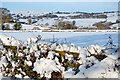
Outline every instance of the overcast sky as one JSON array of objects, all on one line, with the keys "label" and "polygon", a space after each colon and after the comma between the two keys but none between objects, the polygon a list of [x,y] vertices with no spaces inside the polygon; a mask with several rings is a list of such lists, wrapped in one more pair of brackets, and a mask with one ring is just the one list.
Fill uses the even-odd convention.
[{"label": "overcast sky", "polygon": [[120,0],[0,0],[0,1],[5,2],[119,2]]}]

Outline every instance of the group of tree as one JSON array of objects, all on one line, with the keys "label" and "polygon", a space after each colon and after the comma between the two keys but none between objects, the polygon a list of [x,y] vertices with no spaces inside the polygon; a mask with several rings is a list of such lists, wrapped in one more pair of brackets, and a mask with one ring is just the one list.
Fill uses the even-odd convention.
[{"label": "group of tree", "polygon": [[9,24],[5,24],[7,25],[2,25],[2,30],[10,30],[10,28]]},{"label": "group of tree", "polygon": [[98,18],[102,19],[100,18],[106,19],[107,17],[107,15],[101,14],[89,13],[86,13],[78,15],[70,16],[71,19],[78,19],[91,18],[97,18],[100,19]]},{"label": "group of tree", "polygon": [[5,26],[2,24],[7,23],[11,21],[12,21],[12,17],[10,15],[10,11],[5,8],[0,8],[0,29],[4,29]]},{"label": "group of tree", "polygon": [[112,24],[112,22],[99,22],[92,25],[98,27],[96,28],[101,30],[108,29],[112,29],[110,27]]},{"label": "group of tree", "polygon": [[[94,26],[98,27],[96,28],[101,30],[106,29],[111,29],[110,26],[114,25],[112,24],[116,24],[120,23],[120,20],[118,19],[117,18],[116,22],[107,22],[107,20],[105,21],[98,22],[93,24],[93,26]],[[114,29],[116,29],[115,26]]]},{"label": "group of tree", "polygon": [[75,23],[75,21],[71,22],[67,21],[68,22],[63,21],[59,21],[61,22],[58,22],[58,24],[57,28],[60,29],[77,29],[77,26],[75,26],[76,21]]},{"label": "group of tree", "polygon": [[13,27],[14,30],[20,30],[22,27],[21,23],[15,23]]},{"label": "group of tree", "polygon": [[32,23],[32,22],[31,18],[28,18],[28,24],[31,25]]},{"label": "group of tree", "polygon": [[46,18],[58,18],[58,16],[53,14],[46,14],[44,15],[38,16],[37,19]]},{"label": "group of tree", "polygon": [[[12,18],[10,12],[7,8],[0,8],[0,29],[3,30],[10,30],[10,25],[9,24],[5,24],[5,23],[9,23],[12,22],[13,19]],[[13,25],[13,29],[16,30],[20,30],[22,27],[21,23],[16,23]],[[28,22],[30,23],[32,21],[29,20]]]},{"label": "group of tree", "polygon": [[[15,23],[12,28],[14,30],[20,30],[22,27],[21,23]],[[10,25],[8,24],[4,25],[2,25],[2,30],[10,30]]]}]

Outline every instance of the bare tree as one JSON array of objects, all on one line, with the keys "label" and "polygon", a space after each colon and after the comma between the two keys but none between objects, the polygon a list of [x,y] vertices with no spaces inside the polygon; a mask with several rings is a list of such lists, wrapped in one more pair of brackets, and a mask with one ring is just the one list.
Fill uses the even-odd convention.
[{"label": "bare tree", "polygon": [[32,22],[31,18],[28,18],[28,24],[31,25],[32,23]]},{"label": "bare tree", "polygon": [[10,28],[9,24],[6,24],[6,30],[9,30]]},{"label": "bare tree", "polygon": [[0,29],[2,29],[3,24],[6,23],[10,22],[12,19],[12,17],[11,17],[9,12],[11,12],[5,8],[0,8]]}]

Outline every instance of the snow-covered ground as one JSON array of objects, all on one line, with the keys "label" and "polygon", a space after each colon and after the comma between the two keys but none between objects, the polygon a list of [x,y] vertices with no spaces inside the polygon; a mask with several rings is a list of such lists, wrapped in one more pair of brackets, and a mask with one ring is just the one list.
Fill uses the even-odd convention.
[{"label": "snow-covered ground", "polygon": [[[96,27],[94,26],[93,25],[93,24],[98,22],[105,21],[105,19],[97,19],[90,18],[86,19],[64,19],[61,21],[70,21],[71,22],[75,21],[76,22],[75,25],[81,28],[86,27]],[[46,24],[49,24],[47,26],[52,27],[52,25],[57,25],[59,21],[55,18],[50,18],[46,19],[41,19],[37,22],[33,24],[38,25],[46,26]]]},{"label": "snow-covered ground", "polygon": [[[85,48],[83,48],[79,46],[77,46],[77,49],[74,45],[74,43],[71,43],[69,46],[63,43],[63,44],[56,45],[56,43],[50,43],[45,41],[41,41],[40,38],[41,37],[34,38],[30,38],[26,41],[24,43],[20,42],[21,41],[15,42],[18,40],[14,38],[3,35],[5,34],[0,34],[0,39],[2,40],[3,44],[0,44],[0,68],[1,66],[0,73],[0,79],[2,75],[3,76],[21,78],[30,78],[28,77],[35,78],[40,78],[44,77],[51,78],[118,78],[119,70],[118,72],[119,67],[118,56],[119,49],[113,45],[111,39],[107,46],[94,45],[90,45]],[[90,36],[91,38],[91,35],[95,37],[96,35],[100,38],[102,38],[97,35],[102,35],[103,37],[102,33],[92,33],[92,31],[90,35],[90,33],[87,33],[88,34],[87,36]],[[17,49],[11,47],[6,49],[4,46],[8,44],[9,43],[10,43],[9,46],[17,46]],[[74,35],[67,37],[70,38],[70,37],[74,38],[73,36],[76,34],[77,34],[76,38],[80,33],[71,33],[71,34],[75,34]],[[104,33],[105,34],[111,34],[111,37],[113,37],[113,34],[117,35],[116,34],[118,33]],[[82,34],[84,35],[81,35],[86,37],[86,33],[81,33]],[[57,51],[64,51],[61,53],[55,51]],[[63,33],[55,33],[61,35]],[[21,39],[25,38],[25,36],[21,38]],[[64,37],[62,36],[58,36],[62,38]],[[17,45],[12,45],[11,43],[12,43]],[[90,39],[94,42],[92,38]],[[65,33],[63,34],[67,34],[69,33]],[[16,44],[16,43],[19,43],[21,44]],[[72,52],[72,54],[70,53],[68,52]],[[8,35],[10,36],[12,34]]]},{"label": "snow-covered ground", "polygon": [[41,30],[50,29],[46,27],[42,27],[33,25],[28,25],[22,24],[22,29],[31,30],[35,28],[36,27],[37,27]]},{"label": "snow-covered ground", "polygon": [[118,13],[108,13],[107,15],[108,19],[107,17],[107,22],[116,22],[116,21],[118,18]]},{"label": "snow-covered ground", "polygon": [[24,41],[25,41],[29,38],[32,37],[30,38],[34,38],[38,35],[41,35],[42,37],[42,39],[44,39],[48,41],[49,41],[50,38],[52,41],[53,37],[53,34],[55,38],[57,38],[59,43],[66,42],[69,44],[69,43],[73,43],[76,45],[74,46],[79,46],[84,47],[82,46],[86,47],[90,45],[95,45],[97,44],[102,46],[106,44],[108,40],[109,35],[111,35],[111,36],[113,40],[115,45],[116,44],[117,46],[118,42],[118,32],[13,32],[8,31],[4,32],[0,32],[0,34],[5,34],[5,35],[14,37],[19,40]]},{"label": "snow-covered ground", "polygon": [[96,27],[92,25],[95,23],[99,23],[97,22],[105,21],[105,19],[96,19],[92,18],[88,18],[86,19],[64,19],[64,21],[71,21],[69,22],[75,21],[76,22],[75,25],[81,28],[86,27]]},{"label": "snow-covered ground", "polygon": [[[80,15],[80,13],[76,13],[64,14],[56,14],[55,12],[51,12],[37,11],[23,11],[19,12],[15,12],[11,13],[16,15],[13,15],[14,18],[14,16],[19,14],[21,17],[25,16],[28,17],[29,16],[34,17],[32,16],[36,17],[34,16],[40,16],[50,13],[52,13],[52,15],[56,15],[59,17],[57,18],[47,18],[39,19],[38,22],[36,18],[35,21],[37,22],[33,24],[37,25],[51,27],[53,27],[53,25],[57,25],[58,24],[58,20],[61,20],[60,16],[61,18],[61,16],[65,18],[62,19],[62,21],[71,21],[69,22],[75,21],[76,23],[75,24],[76,26],[81,28],[86,27],[92,27],[96,28],[96,27],[92,25],[99,22],[101,22],[105,21],[115,23],[118,18],[118,13],[117,12],[111,13],[101,13],[101,16],[103,14],[107,16],[107,18],[106,19],[102,18],[90,18],[76,19],[72,19],[68,16],[71,16]],[[28,19],[20,19],[17,21],[22,22],[28,23]],[[114,26],[117,27],[119,26]]]},{"label": "snow-covered ground", "polygon": [[[107,21],[106,20],[108,21],[106,22],[111,22],[115,23],[118,18],[118,16],[110,16],[106,19],[99,19],[95,18],[97,19],[93,18],[79,19],[64,19],[61,21],[68,21],[72,22],[75,21],[75,25],[80,28],[88,27],[95,28],[97,27],[92,25],[99,22]],[[59,21],[58,20],[57,18],[47,18],[49,19],[44,18],[46,19],[41,19],[37,22],[33,24],[37,25],[46,26],[52,27],[52,25],[57,25]],[[116,24],[115,25],[117,26],[112,25],[112,26],[117,27],[119,26]]]},{"label": "snow-covered ground", "polygon": [[118,16],[110,16],[107,18],[107,22],[111,22],[115,23],[118,18]]},{"label": "snow-covered ground", "polygon": [[[63,78],[118,78],[118,68],[119,70],[118,55],[119,50],[118,47],[118,32],[35,32],[9,31],[1,31],[0,34],[0,64],[0,80],[3,76],[6,77],[27,78],[31,77],[34,78],[39,78],[43,77],[52,78],[56,77]],[[57,23],[57,20],[48,18],[47,20],[46,18],[42,20],[41,19],[36,23],[34,25],[30,25],[22,24],[22,29],[32,30],[34,27],[38,27],[42,30],[48,29],[47,27],[35,26],[36,25],[40,25],[44,26],[49,24],[49,27],[53,26],[52,25]],[[75,26],[84,27],[94,27],[93,24],[101,21],[105,21],[105,19],[94,19],[90,18],[92,19],[64,19],[63,21],[71,21],[75,20],[76,22]],[[116,22],[114,21],[118,18],[112,14],[110,14],[108,19],[107,22],[111,21],[112,22]],[[28,13],[24,15],[28,16],[33,15],[28,12]],[[41,14],[37,13],[37,15],[46,14],[48,14],[46,12],[45,13],[41,13]],[[14,47],[7,48],[4,46],[12,46]],[[12,26],[15,24],[10,24],[10,28],[12,29]],[[55,42],[53,41],[57,41],[56,43],[52,43],[50,42]],[[111,45],[112,41],[114,45]],[[13,46],[17,46],[17,50],[15,47]],[[38,38],[38,35],[42,35],[40,36]],[[20,14],[22,13],[17,13]],[[66,16],[68,15],[63,15]],[[25,22],[27,21],[26,19]],[[115,26],[117,25],[112,25]],[[41,39],[42,36],[42,41]],[[55,76],[58,75],[60,76]]]},{"label": "snow-covered ground", "polygon": [[49,19],[44,18],[46,19],[41,19],[37,22],[33,24],[37,25],[46,26],[52,27],[52,25],[57,25],[58,24],[58,20],[55,19],[57,18],[47,18]]},{"label": "snow-covered ground", "polygon": [[22,13],[22,16],[28,16],[26,17],[31,16],[39,16],[44,15],[49,13],[50,12],[42,11],[38,11],[32,10],[34,11],[23,11],[11,12],[13,14],[17,15],[21,15]]},{"label": "snow-covered ground", "polygon": [[110,28],[117,28],[118,29],[119,28],[119,24],[112,24],[114,25],[110,26]]},{"label": "snow-covered ground", "polygon": [[72,16],[81,15],[76,13],[71,13],[69,14],[54,14],[57,15],[59,17],[65,17]]},{"label": "snow-covered ground", "polygon": [[[43,27],[34,25],[22,24],[21,23],[22,27],[21,30],[31,30],[37,27],[38,28],[41,30],[45,30],[50,28],[46,27]],[[13,29],[13,27],[15,23],[4,23],[6,24],[4,25],[9,24],[10,29]]]}]

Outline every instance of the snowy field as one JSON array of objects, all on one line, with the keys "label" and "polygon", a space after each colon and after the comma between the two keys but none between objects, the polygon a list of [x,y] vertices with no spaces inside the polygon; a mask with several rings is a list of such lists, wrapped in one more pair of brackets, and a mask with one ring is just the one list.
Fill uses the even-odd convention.
[{"label": "snowy field", "polygon": [[[0,58],[0,68],[1,66],[0,74],[0,78],[4,77],[27,78],[43,78],[44,76],[47,78],[98,78],[118,78],[119,71],[119,66],[118,55],[119,49],[113,45],[115,44],[117,45],[118,41],[118,33],[116,32],[16,32],[10,32],[5,31],[7,32],[0,32],[0,38],[2,42],[2,44],[0,44],[0,53],[1,51]],[[64,44],[49,43],[49,38],[52,42],[53,34],[56,41],[58,38],[58,42]],[[41,41],[41,37],[37,35],[42,35],[42,40],[46,40],[45,41]],[[113,42],[109,39],[112,38],[114,44],[111,43]],[[108,41],[109,40],[110,40],[108,44],[107,43]],[[104,46],[106,44],[108,45]],[[65,44],[70,44],[68,45]],[[2,45],[7,45],[5,46]]]},{"label": "snowy field", "polygon": [[99,44],[97,45],[103,46],[108,42],[109,38],[108,38],[110,34],[112,38],[115,45],[118,45],[118,32],[0,32],[0,34],[5,34],[3,35],[11,36],[19,40],[23,41],[27,41],[27,39],[31,37],[31,38],[35,38],[37,35],[41,35],[43,40],[50,41],[48,40],[52,41],[53,39],[53,34],[54,36],[58,41],[60,43],[64,43],[62,42],[66,43],[71,44],[69,43],[74,43],[76,47],[78,46],[82,47],[86,47],[90,45],[94,45]]},{"label": "snowy field", "polygon": [[[96,27],[94,26],[93,25],[93,24],[103,21],[105,21],[105,19],[99,19],[95,18],[97,19],[93,18],[88,18],[84,19],[63,19],[63,21],[68,21],[72,22],[75,21],[76,22],[75,25],[79,27]],[[46,26],[44,25],[48,23],[49,25],[47,26],[51,27],[53,25],[57,25],[58,23],[58,22],[57,18],[50,18],[46,19],[41,19],[37,22],[33,24],[38,25]],[[114,21],[117,19],[110,19],[113,18],[112,16],[111,18],[107,19],[111,21],[114,20]],[[24,21],[23,20],[23,22],[24,22]],[[27,23],[27,22],[26,21],[26,23]]]},{"label": "snowy field", "polygon": [[[118,27],[117,22],[116,24],[116,20],[118,20],[118,14],[117,12],[111,13],[101,13],[101,15],[105,15],[107,16],[106,20],[105,18],[85,18],[77,19],[73,19],[69,16],[73,16],[82,15],[82,13],[72,13],[72,12],[69,14],[56,14],[55,12],[51,12],[37,11],[22,11],[18,12],[12,12],[12,14],[16,14],[11,17],[16,18],[18,18],[15,16],[20,15],[21,17],[26,16],[26,17],[30,16],[33,17],[42,16],[47,14],[52,13],[52,15],[55,15],[59,17],[55,18],[44,18],[37,20],[38,19],[33,19],[31,20],[36,22],[32,24],[35,24],[33,25],[45,26],[49,27],[53,27],[53,25],[57,25],[59,21],[63,21],[67,22],[67,21],[71,22],[75,21],[75,26],[80,27],[78,28],[89,27],[96,28],[96,26],[93,26],[93,24],[106,21],[106,23],[109,22],[115,23],[115,24],[110,26],[111,28],[114,27]],[[23,22],[28,23],[28,19],[20,19],[22,18],[18,19],[18,22]],[[23,24],[23,29],[33,29],[34,26],[31,26],[31,28],[29,28],[24,25]],[[64,17],[65,18],[60,18],[60,17]]]},{"label": "snowy field", "polygon": [[75,21],[77,23],[74,25],[81,27],[96,27],[92,25],[94,24],[102,21],[105,21],[105,19],[97,19],[91,18],[87,18],[85,19],[64,19],[64,21],[71,21],[69,22]]}]

